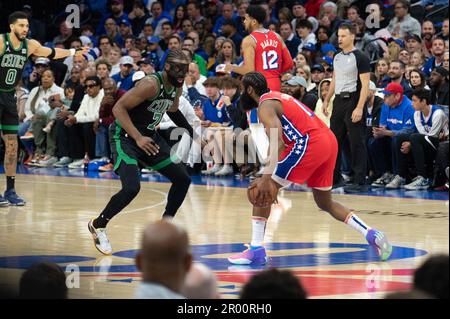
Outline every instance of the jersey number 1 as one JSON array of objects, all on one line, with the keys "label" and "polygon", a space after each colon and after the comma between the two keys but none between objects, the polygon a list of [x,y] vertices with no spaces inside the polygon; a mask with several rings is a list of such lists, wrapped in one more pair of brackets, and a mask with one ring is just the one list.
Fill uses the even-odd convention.
[{"label": "jersey number 1", "polygon": [[263,69],[265,70],[269,70],[278,69],[278,55],[276,51],[275,50],[271,50],[267,52],[265,50],[262,54],[263,62]]}]

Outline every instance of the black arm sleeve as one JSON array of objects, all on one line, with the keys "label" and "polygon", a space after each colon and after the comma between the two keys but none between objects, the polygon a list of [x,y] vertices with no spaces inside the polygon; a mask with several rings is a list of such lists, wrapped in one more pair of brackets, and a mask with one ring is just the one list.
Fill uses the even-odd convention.
[{"label": "black arm sleeve", "polygon": [[188,132],[192,139],[193,137],[193,130],[192,126],[188,123],[186,119],[180,110],[175,111],[177,112],[167,112],[167,114],[172,121],[179,127],[185,128]]}]

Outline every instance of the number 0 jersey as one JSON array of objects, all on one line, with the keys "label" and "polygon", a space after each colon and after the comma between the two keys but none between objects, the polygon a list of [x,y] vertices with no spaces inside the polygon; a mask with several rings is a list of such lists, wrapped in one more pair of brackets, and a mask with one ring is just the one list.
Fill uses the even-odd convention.
[{"label": "number 0 jersey", "polygon": [[280,91],[281,82],[280,78],[282,73],[283,57],[283,44],[275,32],[268,30],[263,31],[254,31],[249,35],[256,41],[255,54],[255,71],[262,73],[267,80],[269,88],[274,91]]},{"label": "number 0 jersey", "polygon": [[18,81],[22,78],[22,72],[28,58],[28,46],[27,39],[24,39],[18,49],[14,49],[14,47],[9,37],[9,34],[3,34],[3,50],[0,55],[0,92],[9,92],[14,91]]},{"label": "number 0 jersey", "polygon": [[128,112],[132,122],[142,135],[147,136],[153,136],[156,127],[161,121],[163,116],[169,108],[173,105],[176,94],[176,88],[173,88],[169,91],[164,87],[161,72],[157,72],[157,73],[149,75],[149,77],[155,77],[158,83],[159,90],[156,96],[152,99],[146,100]]}]

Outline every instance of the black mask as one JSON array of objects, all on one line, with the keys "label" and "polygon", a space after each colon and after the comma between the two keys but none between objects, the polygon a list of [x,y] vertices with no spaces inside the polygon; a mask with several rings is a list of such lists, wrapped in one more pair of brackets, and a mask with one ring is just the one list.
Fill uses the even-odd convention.
[{"label": "black mask", "polygon": [[189,64],[177,63],[172,62],[170,65],[170,69],[167,71],[168,79],[171,84],[176,87],[182,87],[184,82],[184,78],[185,78],[187,73],[188,73]]},{"label": "black mask", "polygon": [[258,107],[258,104],[247,92],[245,88],[240,97],[240,101],[239,101],[241,108],[245,111],[249,111],[253,109]]}]

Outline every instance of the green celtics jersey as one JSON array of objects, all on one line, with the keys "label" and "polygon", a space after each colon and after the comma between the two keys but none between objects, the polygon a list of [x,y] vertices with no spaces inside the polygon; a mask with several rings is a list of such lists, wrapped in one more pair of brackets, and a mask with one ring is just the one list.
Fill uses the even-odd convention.
[{"label": "green celtics jersey", "polygon": [[3,34],[3,51],[0,56],[0,91],[7,92],[13,91],[18,82],[21,78],[23,69],[28,58],[27,39],[21,41],[21,45],[18,49],[14,49],[13,45],[9,37],[9,34]]},{"label": "green celtics jersey", "polygon": [[149,77],[154,77],[158,82],[159,91],[153,99],[149,99],[143,102],[136,107],[129,111],[129,115],[133,123],[140,132],[142,134],[148,136],[153,136],[156,126],[160,123],[165,112],[173,105],[176,94],[176,88],[173,88],[169,91],[164,87],[161,72],[157,72],[157,73],[149,75]]}]

